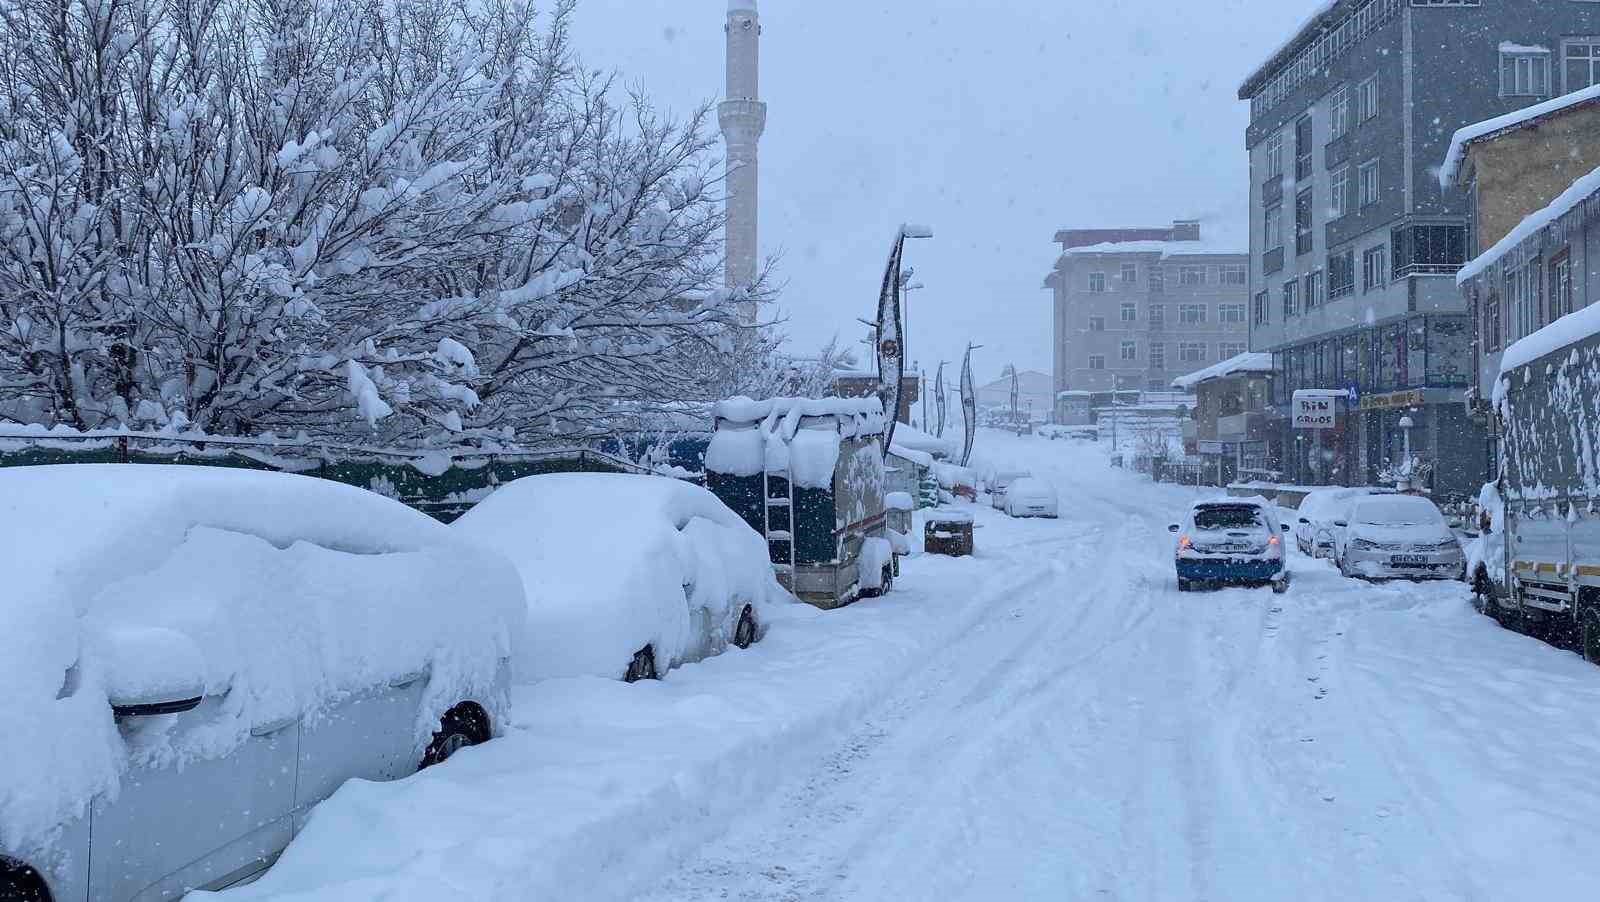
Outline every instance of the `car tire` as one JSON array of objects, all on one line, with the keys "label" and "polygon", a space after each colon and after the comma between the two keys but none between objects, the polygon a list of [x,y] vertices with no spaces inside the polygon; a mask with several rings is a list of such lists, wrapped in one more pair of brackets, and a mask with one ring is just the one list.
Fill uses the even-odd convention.
[{"label": "car tire", "polygon": [[7,902],[50,902],[53,898],[44,879],[37,870],[21,862],[0,856],[0,900]]},{"label": "car tire", "polygon": [[1486,571],[1481,568],[1475,573],[1472,583],[1474,595],[1474,605],[1480,613],[1498,620],[1496,612],[1498,605],[1493,586],[1489,579]]},{"label": "car tire", "polygon": [[488,713],[475,702],[461,702],[442,715],[439,727],[424,753],[419,769],[425,769],[442,763],[464,748],[481,744],[493,737]]},{"label": "car tire", "polygon": [[1591,610],[1583,620],[1578,632],[1578,650],[1581,656],[1587,661],[1594,664],[1600,665],[1600,612]]},{"label": "car tire", "polygon": [[757,640],[759,631],[752,606],[746,605],[742,611],[734,632],[733,641],[734,646],[741,649],[749,649]]},{"label": "car tire", "polygon": [[659,674],[652,645],[647,645],[634,654],[625,671],[624,682],[633,683],[645,680],[659,680]]},{"label": "car tire", "polygon": [[1290,586],[1290,582],[1286,573],[1282,578],[1275,580],[1271,583],[1273,593],[1279,595],[1286,594]]},{"label": "car tire", "polygon": [[1193,591],[1193,584],[1190,580],[1179,578],[1177,582],[1178,586],[1178,591],[1181,593],[1188,593]]}]

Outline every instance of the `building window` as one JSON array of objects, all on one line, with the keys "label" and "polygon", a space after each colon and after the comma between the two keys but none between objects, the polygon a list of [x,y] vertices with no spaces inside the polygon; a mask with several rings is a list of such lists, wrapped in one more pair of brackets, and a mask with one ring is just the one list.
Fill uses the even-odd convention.
[{"label": "building window", "polygon": [[1310,178],[1312,170],[1314,132],[1312,118],[1304,115],[1295,125],[1296,137],[1296,180],[1304,180]]},{"label": "building window", "polygon": [[1165,280],[1163,267],[1157,266],[1151,266],[1148,270],[1149,293],[1157,295],[1164,293]]},{"label": "building window", "polygon": [[1103,293],[1107,291],[1107,285],[1106,274],[1102,272],[1093,272],[1088,274],[1088,290],[1092,293]]},{"label": "building window", "polygon": [[1266,157],[1266,180],[1281,179],[1284,173],[1284,133],[1280,131],[1273,134],[1267,141]]},{"label": "building window", "polygon": [[1274,204],[1266,208],[1264,216],[1264,247],[1269,251],[1283,247],[1282,208],[1281,204]]},{"label": "building window", "polygon": [[1283,315],[1286,320],[1299,315],[1298,290],[1298,280],[1289,280],[1283,284],[1282,293],[1282,299]]},{"label": "building window", "polygon": [[1151,345],[1149,351],[1149,367],[1153,370],[1166,370],[1165,349],[1165,344],[1156,343]]},{"label": "building window", "polygon": [[1088,358],[1088,368],[1091,370],[1106,370],[1106,358],[1102,355],[1090,355]]},{"label": "building window", "polygon": [[1512,333],[1509,338],[1514,341],[1526,336],[1539,328],[1538,318],[1540,286],[1542,279],[1542,263],[1536,259],[1508,272],[1505,277],[1506,285],[1506,296],[1509,304]]},{"label": "building window", "polygon": [[1220,266],[1220,284],[1226,286],[1248,286],[1248,267],[1242,264]]},{"label": "building window", "polygon": [[1247,344],[1239,342],[1224,342],[1219,343],[1218,356],[1218,360],[1228,360],[1243,354],[1247,352]]},{"label": "building window", "polygon": [[1200,286],[1206,284],[1206,268],[1202,266],[1180,266],[1179,270],[1180,280],[1180,285],[1187,286]]},{"label": "building window", "polygon": [[1364,208],[1375,204],[1379,201],[1380,187],[1380,179],[1379,160],[1373,159],[1360,165],[1358,178],[1360,206]]},{"label": "building window", "polygon": [[1347,212],[1350,183],[1349,166],[1339,166],[1331,175],[1331,192],[1329,214],[1330,221],[1342,218]]},{"label": "building window", "polygon": [[1269,323],[1269,296],[1267,291],[1261,291],[1256,294],[1252,302],[1252,324],[1257,325],[1264,325]]},{"label": "building window", "polygon": [[1563,251],[1550,265],[1550,275],[1549,320],[1553,322],[1573,312],[1573,291],[1571,258],[1567,251]]},{"label": "building window", "polygon": [[1330,301],[1351,295],[1355,290],[1355,266],[1353,250],[1348,250],[1328,257],[1328,296]]},{"label": "building window", "polygon": [[1121,266],[1121,282],[1125,285],[1134,285],[1137,281],[1137,268],[1136,264],[1126,263]]},{"label": "building window", "polygon": [[1137,308],[1135,304],[1129,303],[1124,303],[1120,305],[1120,317],[1122,322],[1127,323],[1137,322]]},{"label": "building window", "polygon": [[1123,341],[1120,345],[1120,359],[1123,361],[1137,361],[1137,347],[1135,342],[1131,341]]},{"label": "building window", "polygon": [[1165,305],[1161,304],[1154,304],[1149,307],[1148,314],[1148,320],[1151,328],[1165,327]]},{"label": "building window", "polygon": [[1179,360],[1184,363],[1198,363],[1206,360],[1207,350],[1206,342],[1179,342]]},{"label": "building window", "polygon": [[1600,83],[1600,37],[1567,38],[1563,43],[1564,67],[1564,90],[1569,93]]},{"label": "building window", "polygon": [[1364,122],[1377,117],[1379,110],[1378,77],[1374,75],[1361,83],[1358,89],[1358,120]]},{"label": "building window", "polygon": [[1330,108],[1330,140],[1336,140],[1346,134],[1350,127],[1350,115],[1351,111],[1348,85],[1341,85],[1331,93],[1329,100]]},{"label": "building window", "polygon": [[1363,254],[1363,283],[1364,291],[1378,290],[1386,286],[1387,282],[1386,269],[1388,250],[1384,245],[1366,250]]},{"label": "building window", "polygon": [[1325,292],[1326,288],[1323,270],[1317,270],[1303,277],[1303,292],[1306,310],[1309,311],[1323,305],[1326,301]]},{"label": "building window", "polygon": [[1297,255],[1305,255],[1311,253],[1314,248],[1314,234],[1313,211],[1314,196],[1312,188],[1300,193],[1296,200],[1296,243]]},{"label": "building window", "polygon": [[1487,351],[1497,351],[1501,348],[1503,339],[1501,299],[1497,293],[1491,292],[1484,302],[1483,309],[1485,345]]},{"label": "building window", "polygon": [[1466,261],[1466,227],[1458,225],[1426,225],[1398,228],[1391,231],[1391,278],[1398,279],[1414,274],[1448,274],[1456,272]]},{"label": "building window", "polygon": [[1218,322],[1225,324],[1246,324],[1246,304],[1221,304],[1218,308]]},{"label": "building window", "polygon": [[1184,325],[1198,325],[1207,323],[1207,306],[1202,304],[1182,304],[1180,308],[1180,323]]},{"label": "building window", "polygon": [[1105,331],[1106,323],[1104,316],[1090,316],[1088,319],[1088,331],[1093,332],[1101,332]]},{"label": "building window", "polygon": [[1545,97],[1549,94],[1550,74],[1550,52],[1547,48],[1526,46],[1505,42],[1500,45],[1501,97]]}]

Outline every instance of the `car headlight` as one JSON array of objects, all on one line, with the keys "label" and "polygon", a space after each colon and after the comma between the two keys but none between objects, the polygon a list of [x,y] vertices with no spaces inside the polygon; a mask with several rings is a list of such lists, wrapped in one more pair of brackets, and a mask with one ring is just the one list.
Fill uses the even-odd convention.
[{"label": "car headlight", "polygon": [[1362,538],[1357,538],[1351,541],[1351,548],[1355,550],[1363,550],[1365,551],[1378,550],[1379,544]]}]

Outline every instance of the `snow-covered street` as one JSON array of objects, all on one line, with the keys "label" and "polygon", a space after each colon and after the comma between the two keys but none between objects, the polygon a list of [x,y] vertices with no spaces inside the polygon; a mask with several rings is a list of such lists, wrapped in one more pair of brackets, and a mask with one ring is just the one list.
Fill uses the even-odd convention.
[{"label": "snow-covered street", "polygon": [[1570,654],[1503,630],[1475,611],[1462,584],[1372,585],[1341,579],[1328,564],[1298,559],[1290,594],[1240,590],[1185,596],[1176,592],[1165,525],[1196,490],[1153,485],[1106,466],[1101,449],[986,433],[981,443],[990,460],[1027,466],[1062,489],[1061,521],[1010,521],[981,509],[978,559],[912,558],[890,598],[778,623],[757,648],[686,667],[651,685],[574,679],[544,683],[517,698],[519,726],[510,735],[396,784],[351,783],[325,804],[267,877],[229,898],[360,899],[490,898],[723,899],[1532,899],[1568,897],[1600,882],[1593,846],[1600,815],[1599,671]]}]

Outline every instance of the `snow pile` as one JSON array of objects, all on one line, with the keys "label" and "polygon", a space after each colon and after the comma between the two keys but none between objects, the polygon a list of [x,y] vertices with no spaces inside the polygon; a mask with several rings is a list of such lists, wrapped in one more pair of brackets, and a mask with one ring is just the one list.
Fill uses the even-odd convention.
[{"label": "snow pile", "polygon": [[[1489,518],[1488,528],[1465,545],[1469,581],[1473,579],[1481,566],[1491,580],[1497,584],[1504,584],[1506,559],[1505,526],[1505,512],[1504,503],[1495,484],[1489,483],[1483,486],[1477,499],[1478,509]],[[1476,528],[1481,524],[1472,524]]]},{"label": "snow pile", "polygon": [[[1439,172],[1439,182],[1442,189],[1449,190],[1453,185],[1464,161],[1467,146],[1479,140],[1581,104],[1600,99],[1600,83],[1574,92],[1497,117],[1463,127],[1456,131]],[[1545,48],[1536,48],[1535,51],[1550,52]]]},{"label": "snow pile", "polygon": [[[128,758],[154,767],[225,755],[246,739],[253,727],[322,711],[349,693],[406,673],[432,669],[415,736],[419,753],[444,709],[467,697],[497,713],[505,706],[495,691],[498,662],[510,656],[522,595],[515,573],[502,559],[464,547],[442,524],[385,498],[350,486],[292,475],[217,468],[134,465],[79,465],[0,469],[0,537],[6,581],[0,617],[15,638],[0,661],[0,761],[0,845],[23,851],[43,847],[59,824],[81,814],[94,794],[114,791]],[[183,734],[180,747],[159,736],[148,746],[126,747],[112,720],[109,701],[147,701],[168,692],[226,695],[217,720]]]},{"label": "snow pile", "polygon": [[520,571],[527,598],[525,654],[517,670],[519,682],[576,676],[622,677],[633,654],[652,645],[658,671],[720,652],[729,644],[745,604],[756,605],[758,622],[769,622],[772,607],[792,600],[774,578],[766,542],[710,492],[688,483],[666,477],[604,474],[551,474],[509,482],[450,527],[461,537],[507,556]]},{"label": "snow pile", "polygon": [[1171,383],[1173,387],[1188,392],[1192,391],[1199,383],[1212,379],[1222,378],[1243,373],[1252,373],[1265,374],[1273,372],[1272,354],[1267,353],[1245,353],[1176,379]]},{"label": "snow pile", "polygon": [[955,456],[958,446],[954,438],[939,438],[915,427],[902,423],[897,425],[894,434],[894,443],[897,453],[901,453],[898,449],[903,448],[912,451],[923,452],[936,458],[949,458]]},{"label": "snow pile", "polygon": [[798,488],[826,488],[831,487],[843,440],[879,436],[885,424],[881,403],[875,398],[845,399],[804,399],[782,398],[756,402],[744,397],[719,402],[714,409],[716,428],[705,457],[706,471],[747,478],[766,472],[790,472]]}]

